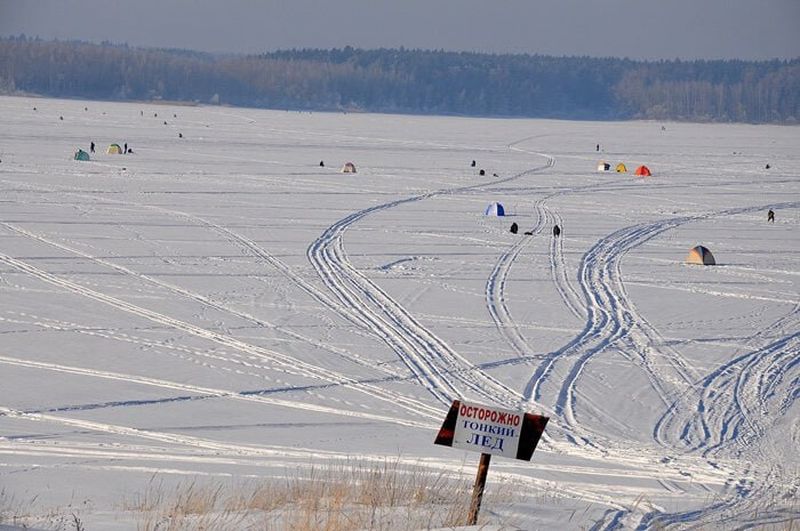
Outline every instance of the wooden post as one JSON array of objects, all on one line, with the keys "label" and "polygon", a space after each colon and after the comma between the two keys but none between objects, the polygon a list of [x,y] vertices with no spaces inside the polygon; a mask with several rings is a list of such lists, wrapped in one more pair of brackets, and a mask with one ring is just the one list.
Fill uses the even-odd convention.
[{"label": "wooden post", "polygon": [[474,486],[468,521],[467,525],[476,525],[483,495],[490,462],[492,454],[482,453]]}]

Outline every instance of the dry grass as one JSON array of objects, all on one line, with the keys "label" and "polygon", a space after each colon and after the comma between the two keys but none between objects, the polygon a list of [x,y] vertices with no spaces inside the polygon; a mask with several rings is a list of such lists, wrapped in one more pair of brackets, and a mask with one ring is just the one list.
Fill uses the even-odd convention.
[{"label": "dry grass", "polygon": [[0,525],[9,525],[16,529],[26,529],[31,528],[44,531],[86,531],[81,515],[83,507],[73,506],[72,504],[62,507],[52,508],[42,512],[37,512],[32,509],[36,506],[37,496],[24,501],[20,501],[4,489],[0,489]]},{"label": "dry grass", "polygon": [[[406,530],[464,525],[471,496],[471,479],[421,468],[401,466],[395,461],[376,463],[350,461],[330,467],[314,467],[306,473],[256,483],[236,484],[188,482],[167,490],[160,481],[152,480],[146,491],[127,501],[124,508],[137,514],[137,528],[142,531],[225,530],[277,530],[290,529],[299,531]],[[499,493],[490,489],[484,498],[484,507],[489,506]]]}]

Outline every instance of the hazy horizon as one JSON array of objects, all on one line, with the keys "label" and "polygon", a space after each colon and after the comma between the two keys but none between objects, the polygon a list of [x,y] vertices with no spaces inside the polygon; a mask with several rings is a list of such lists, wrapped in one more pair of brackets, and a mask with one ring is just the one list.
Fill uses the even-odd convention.
[{"label": "hazy horizon", "polygon": [[77,40],[99,43],[105,41],[137,47],[172,48],[218,53],[262,53],[276,50],[306,48],[401,48],[501,54],[533,54],[563,56],[619,57],[640,60],[740,59],[745,60],[791,59],[800,57],[800,2],[789,0],[708,0],[700,4],[687,0],[676,0],[668,4],[651,1],[617,0],[585,5],[577,0],[549,0],[532,4],[518,0],[490,4],[476,0],[409,0],[400,4],[381,1],[349,0],[327,3],[316,0],[298,0],[288,5],[273,0],[257,4],[240,0],[222,4],[205,0],[160,2],[144,0],[131,4],[117,0],[44,0],[35,2],[0,0],[0,36],[25,35],[44,39]]}]

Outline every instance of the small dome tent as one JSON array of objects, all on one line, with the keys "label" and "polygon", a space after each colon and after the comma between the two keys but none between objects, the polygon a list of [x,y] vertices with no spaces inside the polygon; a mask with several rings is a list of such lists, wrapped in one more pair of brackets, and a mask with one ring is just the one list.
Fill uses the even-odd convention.
[{"label": "small dome tent", "polygon": [[648,167],[644,165],[642,165],[637,168],[634,172],[636,176],[650,176],[652,175]]},{"label": "small dome tent", "polygon": [[357,173],[357,171],[355,165],[351,162],[346,162],[343,166],[341,170],[341,173]]},{"label": "small dome tent", "polygon": [[627,168],[624,163],[620,162],[616,167],[616,172],[619,173],[627,173]]},{"label": "small dome tent", "polygon": [[498,202],[494,202],[487,206],[484,212],[484,215],[491,216],[505,216],[505,212],[504,208],[502,204]]},{"label": "small dome tent", "polygon": [[89,154],[81,149],[77,150],[74,155],[74,160],[81,161],[87,161],[91,160]]},{"label": "small dome tent", "polygon": [[605,172],[609,171],[611,166],[610,164],[603,161],[598,162],[597,171],[600,172]]},{"label": "small dome tent", "polygon": [[123,152],[121,147],[117,144],[112,144],[108,146],[106,153],[109,154],[122,154]]},{"label": "small dome tent", "polygon": [[703,246],[699,245],[690,250],[685,260],[687,264],[710,265],[716,265],[715,259],[710,250]]}]

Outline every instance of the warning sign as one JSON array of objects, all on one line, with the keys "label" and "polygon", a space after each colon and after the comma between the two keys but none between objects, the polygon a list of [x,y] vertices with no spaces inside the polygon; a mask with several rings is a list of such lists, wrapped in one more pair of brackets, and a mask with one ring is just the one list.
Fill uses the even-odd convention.
[{"label": "warning sign", "polygon": [[549,418],[524,412],[501,409],[454,400],[434,443],[472,451],[529,461],[543,433]]}]

